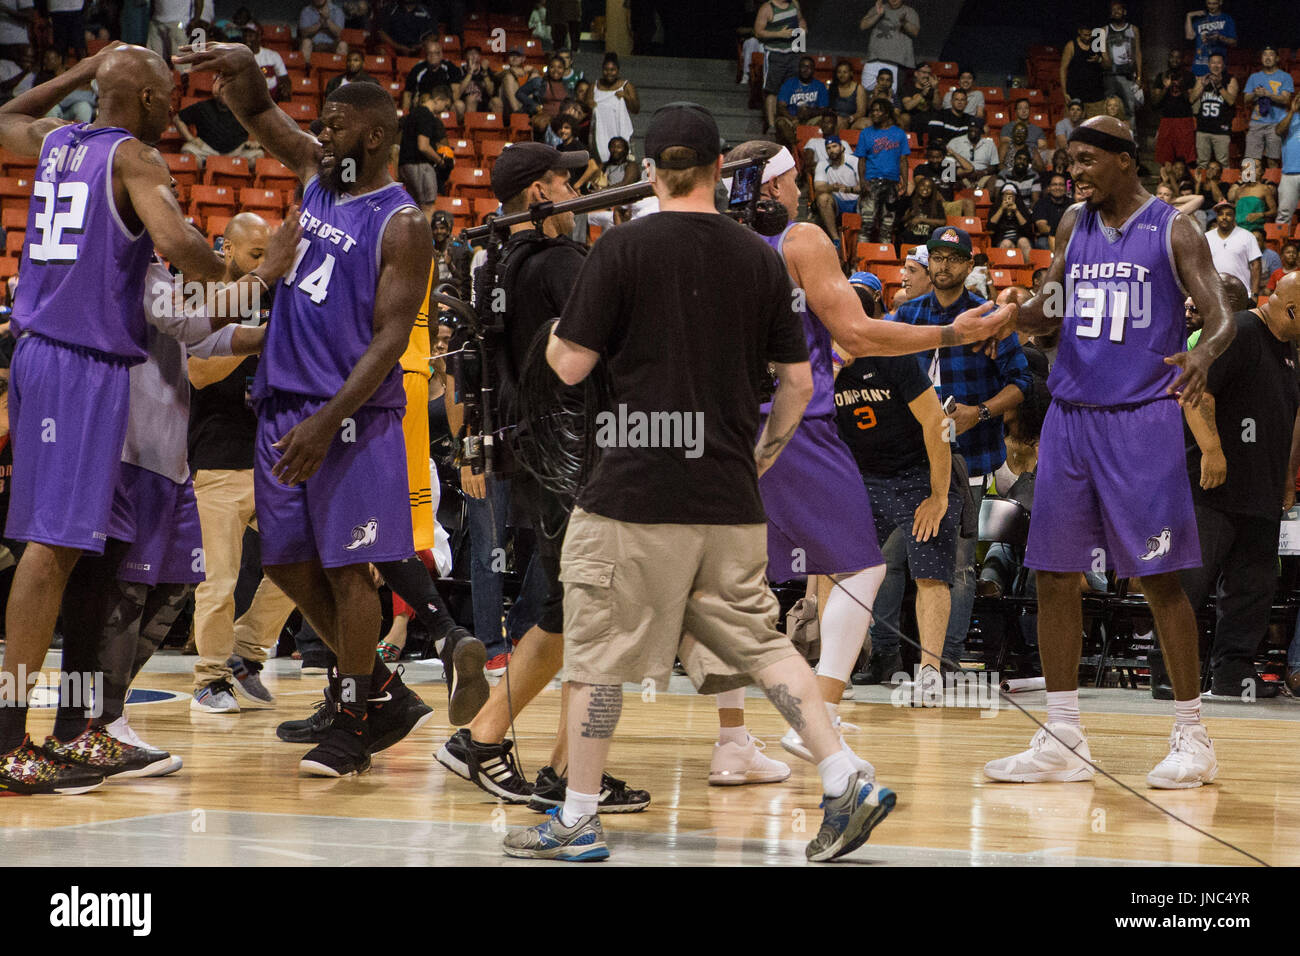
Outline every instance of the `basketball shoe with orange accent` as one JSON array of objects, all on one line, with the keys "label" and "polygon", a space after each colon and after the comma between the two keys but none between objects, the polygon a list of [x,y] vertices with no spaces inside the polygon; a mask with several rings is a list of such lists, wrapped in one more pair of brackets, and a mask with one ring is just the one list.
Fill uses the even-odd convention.
[{"label": "basketball shoe with orange accent", "polygon": [[171,757],[124,742],[113,736],[106,727],[93,727],[65,743],[60,743],[54,736],[47,737],[44,746],[46,754],[57,760],[83,767],[106,777],[129,777],[152,776],[171,764]]},{"label": "basketball shoe with orange accent", "polygon": [[56,759],[34,745],[28,736],[15,750],[0,755],[0,795],[77,794],[94,789],[104,782],[104,774]]}]

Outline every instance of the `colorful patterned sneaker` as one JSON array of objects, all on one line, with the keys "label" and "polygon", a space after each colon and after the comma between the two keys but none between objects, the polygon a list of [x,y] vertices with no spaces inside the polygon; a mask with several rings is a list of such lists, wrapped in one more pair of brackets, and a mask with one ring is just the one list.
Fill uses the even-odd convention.
[{"label": "colorful patterned sneaker", "polygon": [[[139,737],[124,716],[105,726],[105,730],[120,742],[133,746],[152,755],[154,761],[150,772],[141,772],[133,776],[164,776],[180,770],[183,765],[182,758],[150,745]],[[132,774],[122,774],[122,776],[132,776]]]},{"label": "colorful patterned sneaker", "polygon": [[275,698],[262,682],[260,674],[264,666],[258,662],[252,662],[238,656],[233,656],[226,662],[232,671],[234,681],[233,686],[236,692],[256,707],[271,707],[276,703]]},{"label": "colorful patterned sneaker", "polygon": [[118,740],[104,727],[94,727],[85,731],[70,741],[61,744],[54,736],[46,737],[43,749],[52,759],[81,766],[106,777],[133,777],[150,776],[171,763],[170,756],[159,757],[157,751],[149,751]]},{"label": "colorful patterned sneaker", "polygon": [[[598,809],[599,813],[627,813],[644,811],[652,800],[648,791],[629,788],[626,783],[606,773],[602,775]],[[560,777],[550,766],[540,769],[528,803],[529,808],[537,812],[547,812],[551,809],[563,805],[567,787],[567,778]]]},{"label": "colorful patterned sneaker", "polygon": [[827,861],[851,853],[867,841],[872,831],[895,808],[896,796],[891,790],[879,787],[869,775],[859,771],[851,779],[845,793],[838,797],[825,796],[821,805],[824,810],[822,825],[817,835],[806,847],[807,859],[814,862]]},{"label": "colorful patterned sneaker", "polygon": [[512,831],[503,839],[503,848],[507,856],[538,859],[551,859],[575,862],[588,862],[606,860],[609,856],[599,816],[594,814],[582,817],[570,828],[562,823],[559,807],[548,811],[548,819],[542,823],[532,827]]},{"label": "colorful patterned sneaker", "polygon": [[225,680],[211,682],[194,692],[190,705],[192,711],[216,714],[238,713],[240,709],[230,682]]},{"label": "colorful patterned sneaker", "polygon": [[459,626],[450,629],[447,635],[442,657],[449,696],[448,721],[454,726],[462,726],[472,721],[487,700],[490,692],[490,687],[485,674],[486,650],[481,641]]},{"label": "colorful patterned sneaker", "polygon": [[37,794],[79,794],[99,787],[104,781],[103,774],[80,765],[72,764],[53,758],[32,744],[30,737],[24,737],[23,742],[12,751],[0,755],[0,794],[32,795]]},{"label": "colorful patterned sneaker", "polygon": [[472,780],[468,763],[469,759],[469,749],[471,741],[469,728],[462,728],[454,733],[439,749],[435,755],[436,760],[446,768],[467,781]]}]

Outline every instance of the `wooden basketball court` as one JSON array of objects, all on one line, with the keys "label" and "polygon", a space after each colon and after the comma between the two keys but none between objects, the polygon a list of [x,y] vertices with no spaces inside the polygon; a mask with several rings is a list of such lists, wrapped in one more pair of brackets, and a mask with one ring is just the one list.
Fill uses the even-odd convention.
[{"label": "wooden basketball court", "polygon": [[[332,780],[299,776],[296,763],[307,748],[278,741],[273,728],[282,720],[306,715],[320,695],[322,678],[302,678],[295,662],[272,661],[263,677],[279,701],[275,708],[221,716],[189,711],[191,658],[161,654],[135,684],[138,689],[178,692],[175,699],[127,706],[132,725],[144,739],[184,757],[184,770],[166,778],[113,782],[83,796],[12,798],[0,802],[0,861],[8,865],[366,865],[521,864],[500,854],[503,830],[539,819],[530,810],[500,804],[439,765],[431,755],[453,729],[445,724],[446,697],[437,664],[409,664],[406,678],[436,710],[435,721],[374,761],[373,771],[359,778]],[[1106,779],[1081,784],[1009,785],[984,780],[983,762],[1025,748],[1036,727],[1012,706],[919,710],[892,706],[887,688],[860,688],[841,714],[862,729],[845,736],[899,795],[899,806],[851,861],[922,865],[1254,864],[1247,858],[1180,824]],[[784,784],[723,788],[706,784],[717,719],[711,698],[696,697],[682,678],[650,702],[629,686],[609,770],[653,795],[649,811],[604,818],[614,864],[799,864],[821,817],[816,769],[781,751],[782,719],[761,696],[747,700],[748,727],[768,744],[767,755],[790,762],[795,772]],[[1272,864],[1300,864],[1300,759],[1294,746],[1300,707],[1294,700],[1205,706],[1222,771],[1215,785],[1191,791],[1154,791],[1145,786],[1145,774],[1166,752],[1172,709],[1135,690],[1084,690],[1080,698],[1093,755],[1098,763],[1159,806]],[[549,756],[560,696],[557,684],[543,693],[517,722],[522,763],[530,777]],[[32,711],[32,736],[49,732],[53,710]],[[1027,708],[1042,717],[1043,694],[1024,695]]]}]

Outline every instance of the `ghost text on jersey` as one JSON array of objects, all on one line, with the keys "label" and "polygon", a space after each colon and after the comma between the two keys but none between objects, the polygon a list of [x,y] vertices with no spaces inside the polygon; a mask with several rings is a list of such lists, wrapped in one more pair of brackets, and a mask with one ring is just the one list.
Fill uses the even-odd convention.
[{"label": "ghost text on jersey", "polygon": [[304,211],[300,216],[300,223],[305,233],[313,234],[326,241],[342,246],[342,251],[346,253],[356,244],[357,240],[338,227],[331,225]]}]

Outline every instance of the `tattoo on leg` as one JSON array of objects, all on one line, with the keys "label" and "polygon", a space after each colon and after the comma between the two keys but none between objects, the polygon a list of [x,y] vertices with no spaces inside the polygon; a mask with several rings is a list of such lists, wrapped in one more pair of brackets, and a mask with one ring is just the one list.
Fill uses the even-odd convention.
[{"label": "tattoo on leg", "polygon": [[802,734],[806,726],[806,722],[801,709],[801,699],[791,694],[787,686],[783,683],[764,688],[767,697],[796,732]]},{"label": "tattoo on leg", "polygon": [[621,714],[622,702],[622,688],[618,685],[592,685],[586,714],[582,724],[581,736],[585,738],[598,739],[606,739],[612,736]]}]

